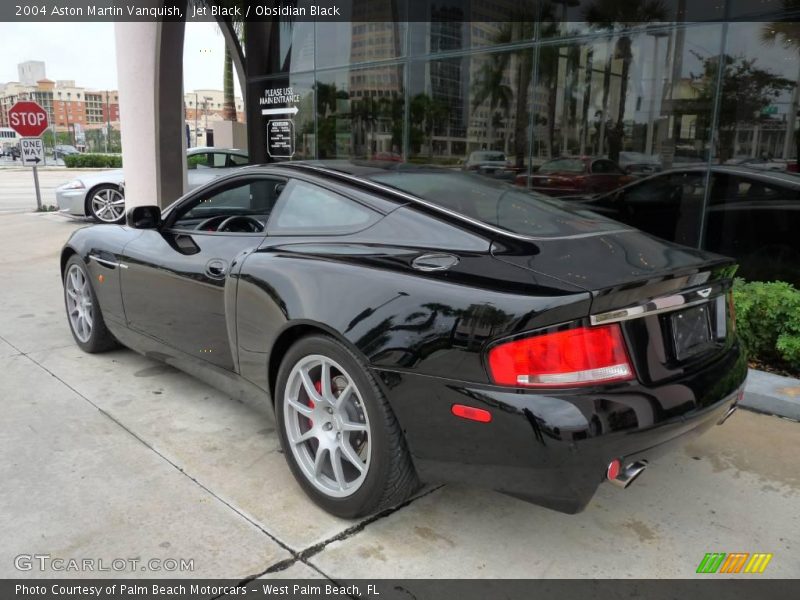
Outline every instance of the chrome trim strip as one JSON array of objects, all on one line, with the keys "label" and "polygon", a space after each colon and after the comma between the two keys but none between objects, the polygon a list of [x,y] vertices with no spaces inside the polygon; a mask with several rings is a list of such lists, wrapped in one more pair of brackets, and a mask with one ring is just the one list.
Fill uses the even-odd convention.
[{"label": "chrome trim strip", "polygon": [[723,283],[719,283],[697,289],[683,291],[676,294],[655,298],[641,304],[589,316],[591,325],[597,325],[620,322],[651,315],[656,315],[698,305],[709,302],[724,291]]},{"label": "chrome trim strip", "polygon": [[89,257],[95,261],[106,266],[115,268],[122,265],[120,263],[101,258],[93,254],[90,254]]}]

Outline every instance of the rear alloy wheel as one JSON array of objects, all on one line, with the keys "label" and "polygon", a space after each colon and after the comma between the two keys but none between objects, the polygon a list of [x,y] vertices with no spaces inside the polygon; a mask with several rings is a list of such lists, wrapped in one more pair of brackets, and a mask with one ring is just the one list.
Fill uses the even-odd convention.
[{"label": "rear alloy wheel", "polygon": [[400,502],[416,488],[416,477],[398,424],[386,401],[363,362],[346,348],[331,338],[323,336],[310,336],[300,340],[287,352],[278,375],[276,399],[276,414],[284,453],[296,478],[309,496],[318,504],[333,514],[347,518],[360,517]]},{"label": "rear alloy wheel", "polygon": [[90,215],[95,221],[99,223],[114,224],[123,222],[125,213],[125,203],[124,196],[118,187],[113,185],[104,185],[94,189],[91,193],[88,204]]},{"label": "rear alloy wheel", "polygon": [[64,278],[64,293],[66,310],[71,331],[76,342],[80,348],[89,353],[94,353],[109,350],[117,346],[116,341],[106,327],[97,300],[84,264],[77,256],[73,256],[67,263]]}]

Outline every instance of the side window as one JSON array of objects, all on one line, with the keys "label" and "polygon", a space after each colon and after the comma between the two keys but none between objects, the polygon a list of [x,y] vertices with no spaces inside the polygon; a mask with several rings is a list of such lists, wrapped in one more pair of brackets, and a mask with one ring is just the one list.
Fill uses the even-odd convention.
[{"label": "side window", "polygon": [[269,223],[268,230],[270,234],[281,235],[325,234],[341,234],[359,231],[376,222],[381,218],[380,214],[350,199],[318,186],[298,180],[292,180],[286,187]]},{"label": "side window", "polygon": [[769,181],[738,175],[719,175],[713,187],[705,223],[704,247],[709,250],[735,258],[739,264],[738,275],[750,280],[781,280],[800,285],[800,237],[796,234],[800,227],[800,195],[796,187],[790,182]]},{"label": "side window", "polygon": [[230,163],[233,166],[243,166],[249,164],[249,160],[247,156],[240,155],[234,154],[229,155]]},{"label": "side window", "polygon": [[[260,178],[244,181],[239,181],[223,187],[215,187],[194,197],[187,203],[177,208],[174,216],[170,218],[169,225],[172,229],[212,232],[252,232],[263,231],[275,204],[285,184],[284,180]],[[228,224],[222,225],[231,217],[241,217],[230,220]]]},{"label": "side window", "polygon": [[212,160],[211,164],[212,168],[223,168],[227,166],[227,159],[228,155],[224,153],[219,153],[215,152],[215,153],[210,154]]},{"label": "side window", "polygon": [[606,160],[598,160],[593,163],[592,168],[592,173],[603,174],[621,174],[622,172],[613,162]]},{"label": "side window", "polygon": [[209,168],[210,164],[210,155],[207,153],[196,153],[188,156],[188,161],[190,168]]}]

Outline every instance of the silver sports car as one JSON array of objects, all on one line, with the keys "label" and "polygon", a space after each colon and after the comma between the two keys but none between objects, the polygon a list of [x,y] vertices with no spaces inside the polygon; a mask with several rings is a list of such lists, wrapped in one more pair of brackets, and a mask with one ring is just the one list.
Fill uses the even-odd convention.
[{"label": "silver sports car", "polygon": [[[96,172],[87,172],[56,188],[56,199],[59,212],[69,216],[90,217],[98,223],[120,223],[124,221],[125,210],[124,189],[124,169],[116,169]],[[248,164],[249,160],[245,151],[236,149],[206,148],[191,148],[187,153],[190,168],[188,172],[188,189],[192,190],[238,167]]]}]

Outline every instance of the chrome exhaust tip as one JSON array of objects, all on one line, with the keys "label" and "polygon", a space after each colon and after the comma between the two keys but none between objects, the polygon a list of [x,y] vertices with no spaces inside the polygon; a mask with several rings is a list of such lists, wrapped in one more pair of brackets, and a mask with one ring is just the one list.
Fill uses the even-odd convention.
[{"label": "chrome exhaust tip", "polygon": [[609,466],[607,472],[607,478],[613,484],[624,489],[631,485],[636,478],[644,472],[648,465],[647,460],[642,460],[631,463],[621,469],[619,460],[615,459]]}]

